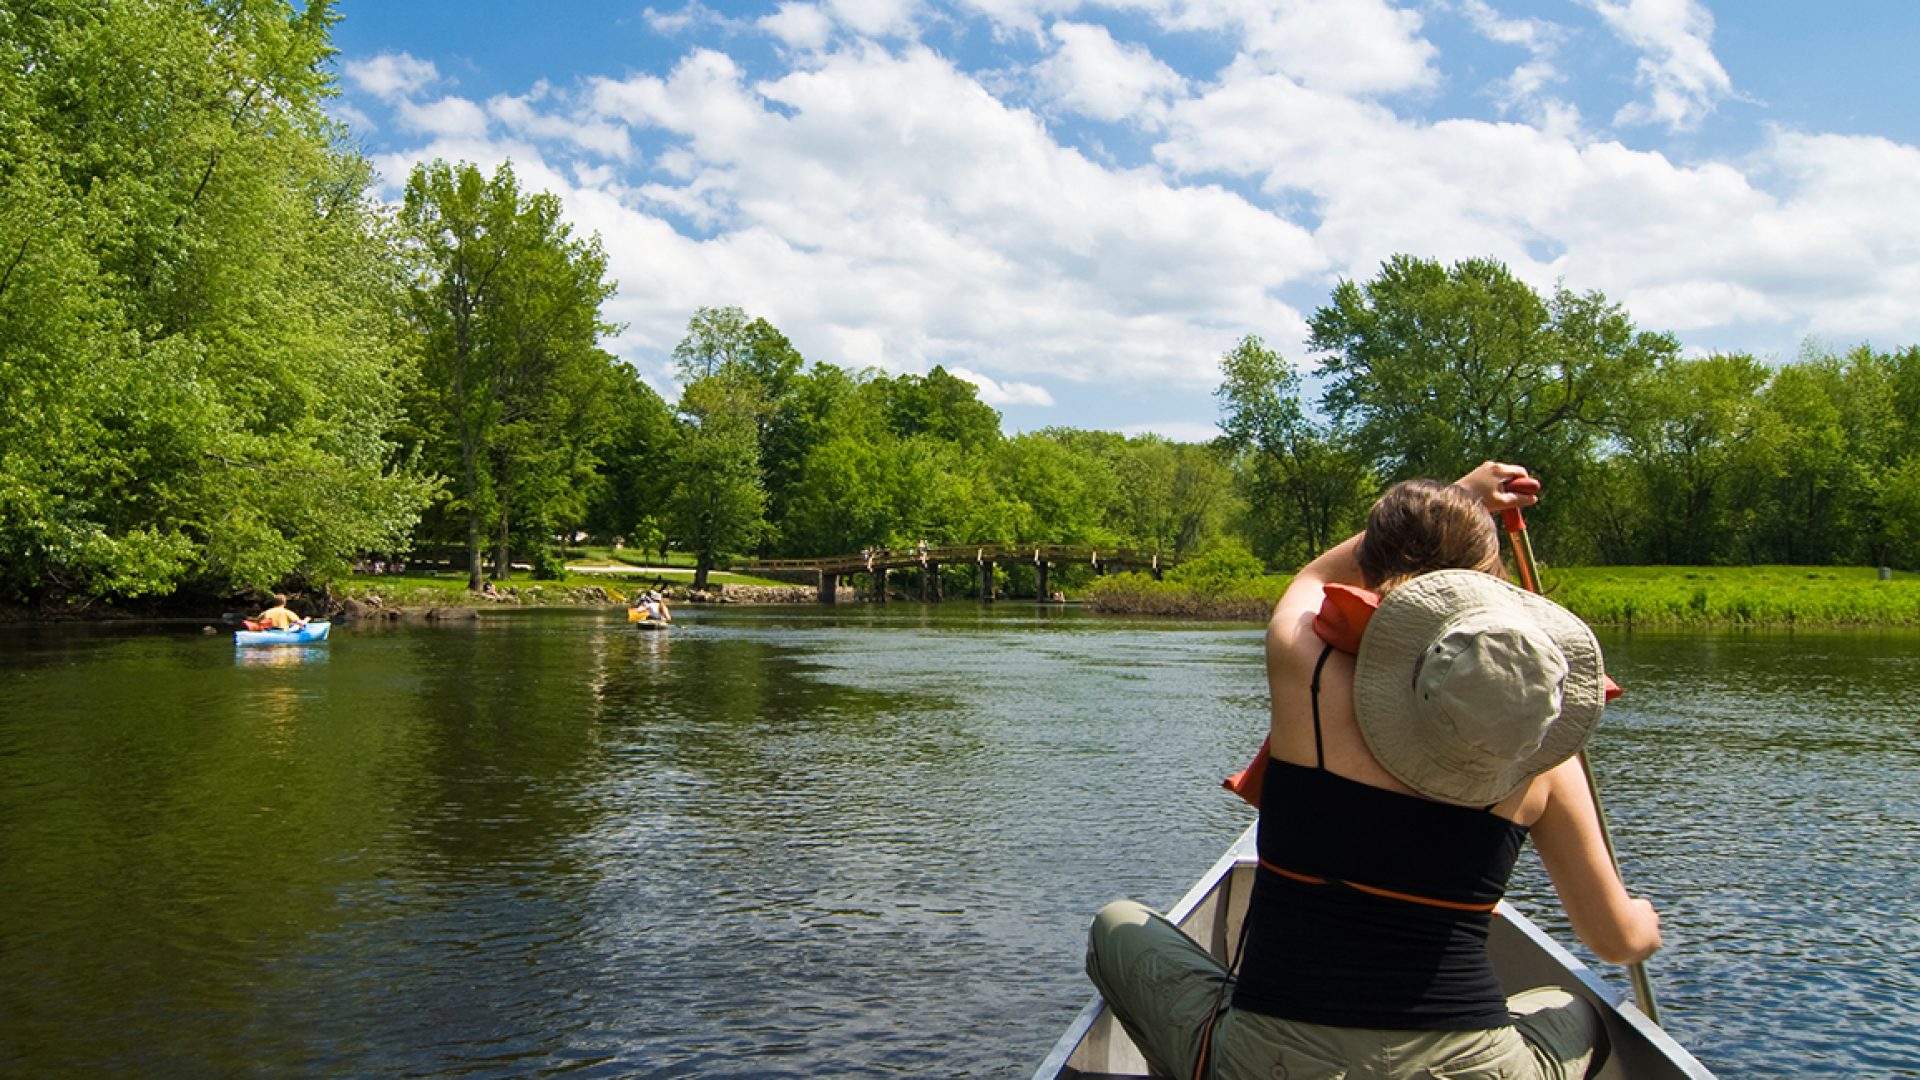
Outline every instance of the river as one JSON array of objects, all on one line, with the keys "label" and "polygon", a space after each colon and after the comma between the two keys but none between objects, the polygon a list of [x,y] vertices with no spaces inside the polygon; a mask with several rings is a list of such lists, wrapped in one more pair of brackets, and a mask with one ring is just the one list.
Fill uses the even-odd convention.
[{"label": "river", "polygon": [[[0,627],[0,1074],[44,1076],[138,1075],[1026,1076],[1091,990],[1079,970],[1086,918],[1114,896],[1171,904],[1247,823],[1251,814],[1217,786],[1260,742],[1265,707],[1257,628],[1107,619],[1067,608],[944,606],[686,609],[670,633],[644,633],[599,610],[502,613],[461,626],[342,626],[327,645],[248,651],[191,627]],[[1630,884],[1662,907],[1667,948],[1649,965],[1672,1031],[1722,1076],[1920,1075],[1920,927],[1911,890],[1920,823],[1920,637],[1910,633],[1603,635],[1611,672],[1627,688],[1591,748]],[[1529,855],[1514,898],[1545,925],[1560,926]]]}]

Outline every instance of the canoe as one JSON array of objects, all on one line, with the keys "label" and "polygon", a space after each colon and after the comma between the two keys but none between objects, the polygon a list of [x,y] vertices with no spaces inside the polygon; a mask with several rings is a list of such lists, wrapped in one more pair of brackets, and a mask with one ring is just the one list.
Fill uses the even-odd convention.
[{"label": "canoe", "polygon": [[240,630],[235,632],[235,646],[260,646],[302,644],[326,640],[330,629],[330,621],[312,621],[299,628],[283,630]]},{"label": "canoe", "polygon": [[[1493,921],[1489,947],[1500,978],[1509,995],[1538,986],[1557,985],[1594,1003],[1603,1017],[1613,1046],[1606,1064],[1595,1076],[1601,1080],[1665,1080],[1669,1078],[1711,1078],[1713,1074],[1663,1030],[1656,1026],[1626,997],[1503,900]],[[1238,941],[1256,870],[1255,827],[1250,827],[1168,914],[1168,918],[1223,961],[1231,944]],[[1034,1073],[1034,1080],[1114,1080],[1150,1075],[1136,1047],[1096,994],[1082,1009]]]}]

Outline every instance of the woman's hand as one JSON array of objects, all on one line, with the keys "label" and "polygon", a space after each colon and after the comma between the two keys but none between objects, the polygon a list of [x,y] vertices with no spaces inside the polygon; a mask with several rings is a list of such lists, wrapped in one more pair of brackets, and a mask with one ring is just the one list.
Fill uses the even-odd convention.
[{"label": "woman's hand", "polygon": [[1514,481],[1530,479],[1526,467],[1488,460],[1454,483],[1474,495],[1490,513],[1497,514],[1505,510],[1531,506],[1538,502],[1538,481],[1528,485],[1517,485],[1525,489],[1520,491],[1508,490]]},{"label": "woman's hand", "polygon": [[1642,898],[1634,898],[1631,903],[1632,911],[1631,919],[1636,925],[1633,951],[1618,962],[1630,964],[1644,961],[1662,946],[1659,914],[1650,901]]}]

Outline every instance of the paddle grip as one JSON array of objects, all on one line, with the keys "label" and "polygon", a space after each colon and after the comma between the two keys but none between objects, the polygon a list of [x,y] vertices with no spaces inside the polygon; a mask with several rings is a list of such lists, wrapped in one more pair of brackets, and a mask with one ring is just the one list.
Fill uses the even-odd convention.
[{"label": "paddle grip", "polygon": [[[1518,494],[1537,495],[1541,487],[1540,481],[1532,477],[1521,477],[1505,482],[1502,486],[1503,490]],[[1502,510],[1503,526],[1507,533],[1518,533],[1526,530],[1526,523],[1521,511],[1518,507]]]}]

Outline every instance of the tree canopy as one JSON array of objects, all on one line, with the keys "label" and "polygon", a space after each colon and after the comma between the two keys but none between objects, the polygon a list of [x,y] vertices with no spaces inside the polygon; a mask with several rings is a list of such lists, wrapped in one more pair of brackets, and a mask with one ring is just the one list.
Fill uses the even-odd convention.
[{"label": "tree canopy", "polygon": [[330,5],[265,2],[114,4],[54,0],[0,11],[0,275],[0,524],[0,590],[26,600],[166,594],[185,587],[216,591],[338,576],[359,551],[402,545],[430,488],[395,455],[394,428],[408,345],[391,316],[396,276],[382,210],[368,198],[366,164],[340,148],[319,104],[328,87]]}]

